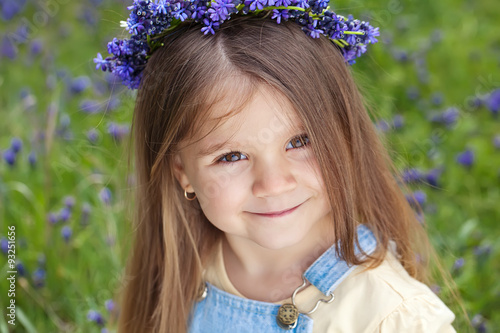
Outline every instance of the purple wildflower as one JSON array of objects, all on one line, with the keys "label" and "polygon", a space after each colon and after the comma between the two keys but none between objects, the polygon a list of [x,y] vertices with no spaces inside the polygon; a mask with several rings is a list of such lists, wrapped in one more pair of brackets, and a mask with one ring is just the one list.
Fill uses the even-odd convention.
[{"label": "purple wildflower", "polygon": [[21,276],[25,276],[26,274],[26,269],[24,265],[21,261],[17,261],[16,264],[16,269],[19,275]]},{"label": "purple wildflower", "polygon": [[[267,0],[245,0],[244,2],[245,6],[249,6],[250,10],[252,11],[259,10],[263,10],[267,2]],[[307,1],[305,0],[299,0],[302,1]]]},{"label": "purple wildflower", "polygon": [[43,44],[41,40],[40,39],[36,39],[34,40],[33,40],[30,47],[30,51],[33,56],[39,55],[42,51],[43,47]]},{"label": "purple wildflower", "polygon": [[457,271],[464,267],[465,262],[464,258],[460,257],[462,258],[459,258],[455,261],[453,267],[451,268],[455,271]]},{"label": "purple wildflower", "polygon": [[71,216],[71,209],[68,207],[64,207],[60,210],[59,214],[60,220],[63,222],[67,222]]},{"label": "purple wildflower", "polygon": [[69,208],[72,209],[75,204],[75,198],[73,196],[69,195],[64,198],[64,205]]},{"label": "purple wildflower", "polygon": [[52,224],[53,225],[57,223],[60,219],[58,215],[52,212],[50,212],[47,217],[48,222]]},{"label": "purple wildflower", "polygon": [[378,121],[377,121],[376,125],[375,125],[378,130],[382,132],[386,132],[389,131],[390,127],[390,125],[386,120],[382,119]]},{"label": "purple wildflower", "polygon": [[0,245],[1,251],[5,254],[9,253],[8,252],[8,244],[9,246],[7,238],[3,237],[0,240]]},{"label": "purple wildflower", "polygon": [[426,196],[425,192],[418,190],[412,193],[413,194],[406,195],[406,198],[408,202],[412,207],[421,206],[426,202]]},{"label": "purple wildflower", "polygon": [[61,234],[63,238],[66,243],[69,242],[69,238],[70,239],[72,234],[72,230],[69,226],[65,225],[61,230]]},{"label": "purple wildflower", "polygon": [[402,173],[402,178],[405,183],[414,183],[418,182],[422,180],[423,175],[421,171],[415,168],[410,168],[412,169],[405,169]]},{"label": "purple wildflower", "polygon": [[35,167],[36,165],[37,160],[36,153],[33,151],[31,151],[28,156],[28,160],[31,167]]},{"label": "purple wildflower", "polygon": [[3,152],[3,157],[6,163],[11,166],[14,166],[16,161],[16,153],[10,148]]},{"label": "purple wildflower", "polygon": [[104,204],[109,205],[111,204],[111,197],[112,195],[110,189],[106,187],[105,187],[100,191],[99,196],[101,200]]},{"label": "purple wildflower", "polygon": [[214,21],[226,20],[230,14],[231,13],[232,13],[235,7],[235,5],[228,0],[215,0],[215,2],[212,2],[212,7],[208,11],[210,14],[210,18]]},{"label": "purple wildflower", "polygon": [[460,111],[455,107],[451,107],[438,114],[433,115],[430,120],[433,122],[436,122],[441,123],[449,127],[453,126],[456,122],[460,115]]},{"label": "purple wildflower", "polygon": [[98,312],[94,310],[89,310],[87,314],[87,319],[90,321],[94,322],[98,325],[100,326],[104,325],[104,320],[101,314]]},{"label": "purple wildflower", "polygon": [[90,215],[91,211],[91,207],[89,203],[88,202],[84,202],[82,206],[81,222],[79,222],[83,225],[87,225],[88,223],[88,219]]},{"label": "purple wildflower", "polygon": [[16,154],[22,149],[22,142],[19,138],[15,137],[11,139],[11,147],[12,151]]},{"label": "purple wildflower", "polygon": [[182,21],[188,19],[188,16],[185,11],[186,11],[186,9],[180,7],[182,6],[180,2],[179,2],[175,4],[175,9],[172,11],[174,18],[178,19]]},{"label": "purple wildflower", "polygon": [[32,277],[33,282],[35,287],[38,288],[40,288],[44,286],[45,285],[46,275],[46,271],[42,268],[39,267],[33,272]]},{"label": "purple wildflower", "polygon": [[112,312],[115,308],[115,305],[112,299],[109,299],[105,301],[105,307],[108,312]]},{"label": "purple wildflower", "polygon": [[6,21],[10,21],[13,17],[22,11],[26,3],[26,0],[2,0],[1,2],[0,0],[1,8],[1,13],[2,19]]},{"label": "purple wildflower", "polygon": [[98,53],[96,58],[93,59],[93,60],[96,65],[96,70],[100,68],[102,71],[106,71],[109,67],[109,61],[105,59],[103,59],[101,54],[99,53]]},{"label": "purple wildflower", "polygon": [[96,129],[89,129],[91,130],[87,131],[87,138],[90,142],[90,143],[94,144],[98,141],[99,137],[99,134]]},{"label": "purple wildflower", "polygon": [[2,38],[2,42],[0,45],[0,53],[1,55],[10,59],[13,60],[17,57],[18,50],[16,46],[10,38],[6,35]]},{"label": "purple wildflower", "polygon": [[277,0],[275,3],[275,5],[279,7],[279,6],[283,6],[287,7],[290,6],[292,1],[290,0]]},{"label": "purple wildflower", "polygon": [[167,8],[170,9],[170,3],[165,1],[166,0],[159,0],[157,3],[157,5],[154,14],[156,14],[157,13],[166,15],[169,10],[167,10]]},{"label": "purple wildflower", "polygon": [[425,174],[425,179],[430,186],[436,187],[440,186],[438,185],[439,183],[438,178],[439,178],[442,172],[442,169],[438,168],[434,168],[427,172],[426,176]]},{"label": "purple wildflower", "polygon": [[90,79],[86,76],[81,76],[72,80],[70,84],[70,91],[74,94],[78,94],[82,92],[89,87],[91,83]]},{"label": "purple wildflower", "polygon": [[500,89],[496,89],[491,93],[490,94],[487,99],[486,104],[488,108],[495,116],[499,114],[500,108]]},{"label": "purple wildflower", "polygon": [[498,135],[495,135],[493,139],[493,143],[494,147],[498,150],[500,150],[500,134],[496,134]]},{"label": "purple wildflower", "polygon": [[287,21],[289,17],[289,15],[288,10],[284,9],[285,10],[280,10],[274,9],[272,19],[274,19],[276,18],[278,24],[280,24],[282,20]]},{"label": "purple wildflower", "polygon": [[402,115],[398,114],[395,114],[392,120],[392,124],[393,128],[398,129],[402,128],[404,124],[404,117]]},{"label": "purple wildflower", "polygon": [[444,100],[443,94],[440,92],[436,92],[432,94],[431,99],[432,103],[437,106],[441,105],[443,102],[443,98]]},{"label": "purple wildflower", "polygon": [[88,99],[84,99],[79,103],[79,107],[82,112],[89,114],[93,114],[98,113],[102,111],[103,104],[101,102],[93,100]]},{"label": "purple wildflower", "polygon": [[458,163],[466,167],[470,168],[474,163],[475,155],[474,157],[474,152],[471,150],[467,150],[457,155],[456,160]]}]

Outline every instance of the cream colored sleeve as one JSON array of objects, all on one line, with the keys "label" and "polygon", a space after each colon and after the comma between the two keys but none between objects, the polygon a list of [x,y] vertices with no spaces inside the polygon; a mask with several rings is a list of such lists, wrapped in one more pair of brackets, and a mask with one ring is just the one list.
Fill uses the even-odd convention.
[{"label": "cream colored sleeve", "polygon": [[378,328],[375,332],[386,333],[396,332],[415,333],[457,333],[451,324],[455,318],[455,316],[440,299],[426,295],[420,295],[405,300],[393,311],[383,319]]}]

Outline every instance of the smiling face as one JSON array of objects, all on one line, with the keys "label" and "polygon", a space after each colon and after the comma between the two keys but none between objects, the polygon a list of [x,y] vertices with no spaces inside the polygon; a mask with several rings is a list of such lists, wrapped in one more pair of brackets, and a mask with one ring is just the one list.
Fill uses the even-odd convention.
[{"label": "smiling face", "polygon": [[[313,155],[307,135],[301,127],[301,123],[288,100],[269,87],[260,86],[243,109],[221,122],[216,128],[207,122],[201,132],[209,134],[194,138],[199,141],[184,147],[176,157],[175,174],[182,187],[189,192],[195,192],[200,205],[207,219],[216,227],[225,233],[226,237],[239,242],[248,242],[269,249],[281,249],[300,244],[313,244],[326,235],[331,228],[331,210],[316,160]],[[226,114],[228,102],[218,103],[227,107],[215,107],[211,115],[213,120]]]}]

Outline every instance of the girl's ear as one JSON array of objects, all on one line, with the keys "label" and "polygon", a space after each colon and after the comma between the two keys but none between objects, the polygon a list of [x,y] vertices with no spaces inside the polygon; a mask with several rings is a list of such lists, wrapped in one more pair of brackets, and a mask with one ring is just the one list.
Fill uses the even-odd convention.
[{"label": "girl's ear", "polygon": [[174,174],[181,187],[187,191],[188,192],[194,192],[194,191],[191,186],[188,178],[186,174],[185,169],[183,164],[179,153],[176,153],[173,159],[173,168]]}]

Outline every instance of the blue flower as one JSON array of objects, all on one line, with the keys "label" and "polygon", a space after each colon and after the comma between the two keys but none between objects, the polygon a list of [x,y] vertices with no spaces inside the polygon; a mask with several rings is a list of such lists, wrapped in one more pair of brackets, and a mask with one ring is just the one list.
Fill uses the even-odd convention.
[{"label": "blue flower", "polygon": [[[245,6],[249,6],[249,7],[251,11],[255,11],[256,9],[261,10],[263,10],[265,5],[267,4],[267,0],[245,0],[244,2]],[[302,0],[300,1],[304,1],[306,0]]]},{"label": "blue flower", "polygon": [[474,157],[474,152],[471,150],[467,150],[457,155],[456,160],[458,163],[466,167],[471,167],[474,163],[475,155]]},{"label": "blue flower", "polygon": [[422,172],[419,169],[413,168],[409,169],[405,169],[402,174],[402,178],[405,183],[415,183],[421,181],[423,176]]},{"label": "blue flower", "polygon": [[158,13],[166,15],[169,11],[170,9],[170,3],[165,1],[166,0],[159,0],[157,3],[156,9],[154,13],[154,14]]},{"label": "blue flower", "polygon": [[110,189],[106,187],[105,187],[100,191],[99,196],[102,202],[106,204],[106,205],[110,205],[111,203],[111,197],[112,195]]},{"label": "blue flower", "polygon": [[105,307],[108,312],[112,312],[114,310],[115,306],[115,305],[112,299],[109,299],[105,301]]},{"label": "blue flower", "polygon": [[104,324],[104,320],[101,314],[98,312],[94,310],[89,310],[87,314],[87,319],[90,321],[94,322],[100,326],[103,326]]},{"label": "blue flower", "polygon": [[87,131],[87,139],[88,139],[90,143],[95,144],[99,138],[99,134],[98,134],[97,130],[93,129],[89,129],[91,130]]},{"label": "blue flower", "polygon": [[179,19],[182,21],[186,20],[188,17],[188,16],[185,12],[186,9],[185,8],[181,8],[181,3],[179,2],[175,4],[175,8],[172,12],[174,16],[174,18]]},{"label": "blue flower", "polygon": [[1,251],[5,254],[9,253],[8,252],[8,244],[9,246],[7,238],[3,237],[0,240],[0,245]]},{"label": "blue flower", "polygon": [[10,148],[3,152],[3,157],[6,163],[11,166],[14,166],[16,161],[16,153]]},{"label": "blue flower", "polygon": [[46,271],[42,268],[38,268],[33,272],[32,277],[32,279],[35,287],[38,288],[40,288],[44,286],[45,285],[46,275]]},{"label": "blue flower", "polygon": [[93,59],[93,60],[96,65],[96,70],[100,68],[102,71],[106,71],[107,70],[109,65],[109,61],[102,58],[102,54],[98,53],[96,58]]},{"label": "blue flower", "polygon": [[425,178],[427,182],[430,186],[437,187],[439,186],[439,178],[442,172],[442,169],[440,168],[436,168],[432,169],[426,173]]},{"label": "blue flower", "polygon": [[60,220],[64,221],[62,222],[67,222],[71,216],[71,209],[68,207],[64,207],[60,210],[59,214]]},{"label": "blue flower", "polygon": [[23,9],[26,3],[26,0],[2,0],[1,2],[0,0],[1,8],[1,15],[3,20],[7,21],[11,20],[14,16],[20,13]]},{"label": "blue flower", "polygon": [[205,34],[203,35],[207,35],[210,31],[211,34],[215,34],[215,31],[218,27],[218,22],[214,22],[207,20],[209,19],[203,19],[205,20],[203,22],[205,26],[200,30]]},{"label": "blue flower", "polygon": [[279,10],[275,9],[274,11],[273,9],[273,14],[272,19],[274,19],[276,18],[278,24],[280,24],[282,19],[286,21],[289,17],[288,10],[284,9],[285,10]]},{"label": "blue flower", "polygon": [[493,140],[493,144],[496,149],[500,150],[500,134],[498,134],[494,136]]},{"label": "blue flower", "polygon": [[11,139],[11,148],[13,152],[17,154],[21,149],[22,147],[22,142],[19,138],[15,137]]},{"label": "blue flower", "polygon": [[402,115],[398,114],[395,114],[392,120],[392,126],[396,129],[402,128],[404,124],[404,117]]},{"label": "blue flower", "polygon": [[82,92],[89,87],[91,83],[90,79],[86,76],[81,76],[72,80],[70,84],[70,91],[75,94],[78,94]]},{"label": "blue flower", "polygon": [[452,269],[456,271],[457,270],[459,270],[464,266],[465,262],[464,258],[460,257],[462,258],[459,258],[455,261],[453,266]]},{"label": "blue flower", "polygon": [[60,219],[58,215],[52,212],[50,212],[47,217],[48,222],[52,224],[53,225],[57,223]]},{"label": "blue flower", "polygon": [[33,151],[29,153],[28,158],[29,163],[31,167],[35,167],[37,160],[36,153]]},{"label": "blue flower", "polygon": [[495,115],[499,114],[500,106],[500,89],[496,89],[488,96],[486,104],[489,110]]},{"label": "blue flower", "polygon": [[66,243],[67,242],[68,242],[72,234],[72,230],[69,226],[65,225],[61,230],[61,234]]},{"label": "blue flower", "polygon": [[75,198],[73,196],[69,195],[64,198],[64,205],[69,208],[71,209],[74,206],[75,202]]}]

